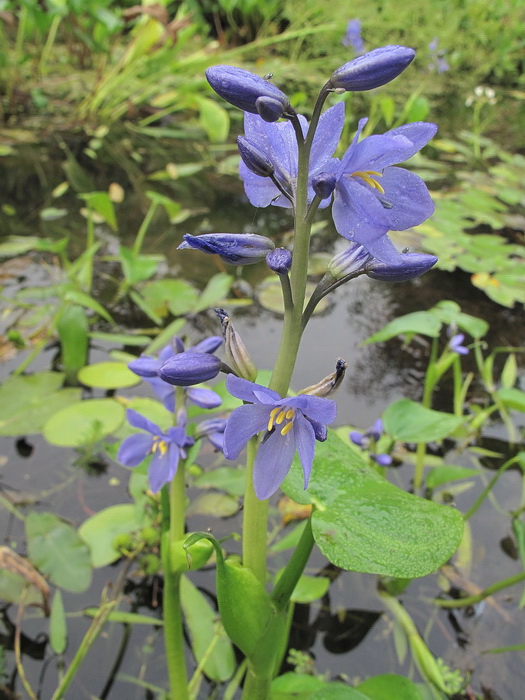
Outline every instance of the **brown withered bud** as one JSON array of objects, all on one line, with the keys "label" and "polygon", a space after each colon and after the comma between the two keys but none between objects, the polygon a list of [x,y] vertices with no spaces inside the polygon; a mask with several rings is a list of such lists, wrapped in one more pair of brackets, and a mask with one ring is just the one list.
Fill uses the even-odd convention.
[{"label": "brown withered bud", "polygon": [[338,358],[336,362],[335,371],[330,374],[317,383],[304,389],[299,392],[301,394],[307,394],[325,398],[332,396],[337,390],[343,381],[348,364],[342,358]]},{"label": "brown withered bud", "polygon": [[242,339],[235,329],[228,314],[224,309],[216,308],[215,311],[221,322],[222,329],[225,345],[225,351],[229,365],[239,377],[254,382],[257,376],[257,370]]}]

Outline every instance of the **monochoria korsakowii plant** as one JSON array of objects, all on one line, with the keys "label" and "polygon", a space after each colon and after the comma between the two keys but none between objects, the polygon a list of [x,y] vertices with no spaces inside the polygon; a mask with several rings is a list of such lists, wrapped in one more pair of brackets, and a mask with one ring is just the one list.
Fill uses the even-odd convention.
[{"label": "monochoria korsakowii plant", "polygon": [[[187,233],[180,247],[217,255],[231,265],[245,265],[264,261],[278,275],[283,292],[284,315],[281,339],[269,386],[257,384],[257,368],[225,309],[216,310],[222,329],[226,357],[224,362],[215,353],[219,346],[186,350],[178,344],[156,358],[140,358],[131,367],[147,379],[172,410],[190,397],[190,388],[226,372],[226,390],[244,403],[232,412],[226,423],[203,425],[201,433],[212,435],[227,459],[236,459],[247,446],[247,475],[243,514],[242,567],[217,566],[218,608],[226,631],[249,659],[243,699],[265,700],[285,631],[286,605],[305,566],[314,541],[311,527],[307,529],[270,598],[266,592],[266,550],[268,499],[284,481],[297,451],[307,489],[313,465],[316,442],[327,439],[327,426],[336,419],[336,405],[331,397],[343,380],[347,362],[338,358],[333,373],[290,398],[288,392],[303,332],[319,300],[344,283],[364,274],[374,279],[390,282],[412,279],[426,272],[437,262],[435,256],[397,251],[387,234],[421,224],[435,209],[425,184],[417,175],[399,166],[426,145],[436,132],[436,125],[420,122],[406,124],[382,134],[360,138],[367,120],[360,119],[354,139],[341,158],[335,157],[344,124],[344,105],[341,101],[323,112],[325,102],[331,94],[375,89],[395,79],[414,60],[414,50],[401,46],[386,46],[363,54],[335,70],[320,91],[309,121],[295,111],[285,93],[268,80],[237,67],[220,65],[209,68],[206,73],[210,86],[226,101],[245,112],[245,134],[239,137],[240,173],[248,200],[256,207],[276,206],[288,209],[294,218],[293,249],[276,248],[271,238],[253,233],[213,233],[196,236]],[[130,415],[135,425],[148,433],[120,448],[130,464],[138,462],[140,454],[153,453],[154,487],[174,474],[169,496],[162,490],[163,512],[171,514],[170,537],[184,533],[184,454],[189,441],[183,434],[184,418],[179,415],[174,432],[157,433],[159,428]],[[330,208],[338,233],[349,242],[346,248],[329,262],[325,273],[309,299],[305,299],[311,228],[317,208]],[[172,696],[187,699],[181,624],[174,611],[164,620]],[[167,455],[160,479],[158,449]],[[212,395],[201,395],[201,407],[213,403]],[[175,397],[165,390],[166,385],[176,386]],[[239,595],[230,593],[242,578]],[[163,555],[163,569],[169,567],[169,555]],[[178,454],[181,464],[177,470],[173,462]],[[171,590],[169,579],[165,584],[165,594]],[[172,598],[169,610],[178,610]],[[261,619],[250,621],[257,610]]]}]

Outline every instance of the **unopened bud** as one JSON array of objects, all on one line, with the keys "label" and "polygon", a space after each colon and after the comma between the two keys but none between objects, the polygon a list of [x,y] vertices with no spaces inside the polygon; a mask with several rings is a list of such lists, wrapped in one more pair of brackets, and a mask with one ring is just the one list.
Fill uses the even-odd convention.
[{"label": "unopened bud", "polygon": [[274,166],[264,153],[258,149],[255,145],[246,138],[242,136],[237,136],[237,142],[241,158],[248,169],[257,175],[263,177],[270,177],[274,172]]},{"label": "unopened bud", "polygon": [[257,378],[257,370],[240,335],[237,333],[227,313],[224,309],[217,308],[215,311],[221,322],[222,330],[225,343],[225,348],[228,364],[237,376],[252,382]]},{"label": "unopened bud", "polygon": [[323,172],[317,175],[312,178],[312,186],[316,194],[322,199],[330,197],[335,188],[336,182],[336,174]]},{"label": "unopened bud", "polygon": [[281,248],[277,248],[266,255],[266,262],[269,268],[280,276],[288,274],[292,263],[292,253],[287,249]]},{"label": "unopened bud", "polygon": [[329,81],[332,88],[339,88],[349,91],[364,91],[379,87],[389,82],[398,76],[411,62],[415,55],[415,51],[407,47],[396,45],[390,45],[375,49],[360,56],[345,64],[334,71]]}]

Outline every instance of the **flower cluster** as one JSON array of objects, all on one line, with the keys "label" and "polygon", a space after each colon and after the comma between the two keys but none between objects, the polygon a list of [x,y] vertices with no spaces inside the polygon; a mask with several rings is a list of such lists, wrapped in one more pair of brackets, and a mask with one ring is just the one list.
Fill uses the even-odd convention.
[{"label": "flower cluster", "polygon": [[383,424],[381,419],[377,419],[373,427],[364,433],[357,431],[351,431],[349,435],[351,441],[363,450],[367,450],[372,460],[376,462],[380,466],[388,466],[392,463],[392,459],[390,455],[385,453],[379,454],[375,454],[375,447],[383,432]]}]

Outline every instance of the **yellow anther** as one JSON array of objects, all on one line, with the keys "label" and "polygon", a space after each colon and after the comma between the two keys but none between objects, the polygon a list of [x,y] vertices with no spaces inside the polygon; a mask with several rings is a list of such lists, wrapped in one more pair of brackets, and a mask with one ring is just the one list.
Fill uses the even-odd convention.
[{"label": "yellow anther", "polygon": [[289,409],[283,408],[277,417],[275,421],[276,424],[279,425],[284,421],[287,413],[287,410]]},{"label": "yellow anther", "polygon": [[285,417],[288,420],[292,419],[294,417],[295,413],[294,409],[289,409],[286,413]]},{"label": "yellow anther", "polygon": [[281,433],[282,436],[286,435],[291,430],[293,426],[293,422],[291,421],[288,423],[282,428]]},{"label": "yellow anther", "polygon": [[153,455],[158,451],[160,452],[161,456],[163,456],[167,453],[168,445],[166,441],[162,440],[159,436],[155,436],[153,441],[152,450]]},{"label": "yellow anther", "polygon": [[270,412],[270,416],[267,428],[268,431],[272,431],[274,423],[275,420],[277,415],[280,411],[281,407],[277,406]]},{"label": "yellow anther", "polygon": [[354,177],[359,177],[371,187],[378,190],[382,194],[384,194],[384,188],[371,176],[381,177],[382,173],[375,171],[356,171],[351,175]]}]

